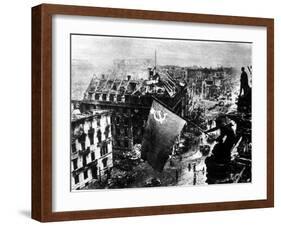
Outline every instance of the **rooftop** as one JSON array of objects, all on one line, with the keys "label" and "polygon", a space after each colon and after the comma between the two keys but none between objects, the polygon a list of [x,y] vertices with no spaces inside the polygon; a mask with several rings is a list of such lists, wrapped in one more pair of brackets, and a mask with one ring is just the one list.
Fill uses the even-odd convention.
[{"label": "rooftop", "polygon": [[160,70],[162,71],[158,70],[154,69],[148,69],[148,75],[146,80],[142,79],[138,80],[133,80],[129,74],[126,79],[117,79],[119,78],[111,79],[112,78],[104,79],[106,78],[98,79],[93,77],[87,89],[86,90],[84,100],[90,100],[92,94],[97,93],[109,94],[130,95],[135,95],[140,96],[148,94],[156,94],[157,96],[161,96],[174,97],[177,92],[186,85],[181,82],[174,79],[172,75],[170,75],[168,71]]}]

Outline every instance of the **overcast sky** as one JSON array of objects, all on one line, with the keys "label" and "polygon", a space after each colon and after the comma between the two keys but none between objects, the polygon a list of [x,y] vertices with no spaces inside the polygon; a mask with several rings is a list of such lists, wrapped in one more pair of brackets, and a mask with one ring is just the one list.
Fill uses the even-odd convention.
[{"label": "overcast sky", "polygon": [[90,63],[95,68],[100,67],[102,68],[111,66],[114,59],[118,59],[147,58],[154,59],[154,52],[157,51],[157,64],[162,65],[168,65],[191,66],[195,65],[205,67],[215,67],[219,65],[237,67],[251,65],[252,44],[244,43],[215,42],[207,41],[175,40],[152,39],[146,38],[136,38],[114,37],[99,36],[79,35],[72,35],[72,59]]}]

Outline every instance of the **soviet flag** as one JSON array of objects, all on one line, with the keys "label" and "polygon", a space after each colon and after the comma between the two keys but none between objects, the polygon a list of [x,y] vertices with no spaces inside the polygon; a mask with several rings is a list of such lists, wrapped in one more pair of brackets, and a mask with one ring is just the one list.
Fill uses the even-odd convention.
[{"label": "soviet flag", "polygon": [[177,137],[180,133],[186,122],[186,121],[168,109],[158,102],[154,100],[151,107],[146,126],[142,142],[141,154],[142,159],[146,160],[154,169],[160,172],[162,171],[168,158],[171,153],[172,147]]}]

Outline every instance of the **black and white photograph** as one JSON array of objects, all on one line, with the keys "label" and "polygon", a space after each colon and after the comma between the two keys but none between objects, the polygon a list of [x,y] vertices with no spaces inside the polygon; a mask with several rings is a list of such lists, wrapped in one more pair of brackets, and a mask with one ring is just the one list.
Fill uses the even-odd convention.
[{"label": "black and white photograph", "polygon": [[70,34],[71,115],[70,128],[71,143],[70,158],[70,169],[71,191],[82,190],[142,188],[178,186],[204,186],[241,183],[252,183],[252,78],[253,74],[252,59],[252,42],[148,37],[112,36],[100,34]]}]

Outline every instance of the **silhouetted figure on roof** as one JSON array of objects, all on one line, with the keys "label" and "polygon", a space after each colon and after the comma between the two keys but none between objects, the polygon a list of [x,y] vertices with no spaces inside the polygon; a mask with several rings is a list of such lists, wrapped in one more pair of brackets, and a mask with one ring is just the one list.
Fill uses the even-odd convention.
[{"label": "silhouetted figure on roof", "polygon": [[[251,88],[249,85],[248,80],[248,76],[246,72],[244,67],[242,67],[241,70],[242,71],[240,81],[240,91],[238,101],[238,111],[243,112],[250,112],[251,110]],[[243,95],[241,95],[242,93],[243,90]]]},{"label": "silhouetted figure on roof", "polygon": [[239,96],[241,96],[243,90],[243,94],[245,97],[248,93],[250,89],[248,81],[248,76],[246,72],[245,73],[245,68],[243,67],[242,66],[241,71],[242,71],[240,81],[240,91]]}]

